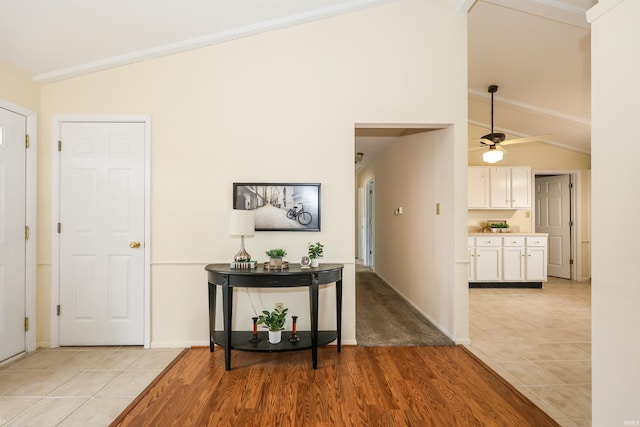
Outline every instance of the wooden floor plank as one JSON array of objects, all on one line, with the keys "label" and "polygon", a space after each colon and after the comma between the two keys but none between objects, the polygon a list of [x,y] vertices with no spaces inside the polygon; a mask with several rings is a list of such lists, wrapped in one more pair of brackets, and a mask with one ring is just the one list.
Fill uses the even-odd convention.
[{"label": "wooden floor plank", "polygon": [[312,370],[308,351],[279,354],[232,352],[232,371],[224,371],[224,355],[222,351],[210,353],[207,347],[190,349],[129,408],[111,426],[119,426],[314,426],[522,426],[549,427],[558,425],[552,419],[465,349],[459,346],[427,347],[362,347],[344,346],[340,354],[332,347],[319,348],[319,369]]}]

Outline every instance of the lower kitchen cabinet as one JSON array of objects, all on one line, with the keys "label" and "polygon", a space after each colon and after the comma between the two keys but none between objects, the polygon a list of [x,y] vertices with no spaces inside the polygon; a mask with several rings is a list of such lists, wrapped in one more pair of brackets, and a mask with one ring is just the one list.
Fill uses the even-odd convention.
[{"label": "lower kitchen cabinet", "polygon": [[468,238],[469,261],[469,281],[472,287],[488,287],[492,284],[499,286],[514,284],[528,285],[532,284],[539,288],[547,279],[547,235],[537,235],[531,236],[509,233],[508,236],[493,235],[489,236],[477,236]]},{"label": "lower kitchen cabinet", "polygon": [[530,281],[547,281],[547,266],[548,262],[547,257],[547,241],[546,237],[542,238],[534,237],[528,237],[526,240],[526,269],[525,280]]},{"label": "lower kitchen cabinet", "polygon": [[[504,238],[503,255],[503,274],[501,279],[507,281],[520,281],[525,280],[525,253],[524,240],[523,238],[511,239]],[[511,244],[512,240],[522,241],[522,245]]]}]

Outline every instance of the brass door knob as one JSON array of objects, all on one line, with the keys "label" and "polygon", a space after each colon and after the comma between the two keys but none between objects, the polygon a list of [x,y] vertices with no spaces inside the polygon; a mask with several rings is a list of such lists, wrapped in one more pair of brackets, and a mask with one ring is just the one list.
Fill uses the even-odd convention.
[{"label": "brass door knob", "polygon": [[136,248],[140,248],[141,244],[139,241],[134,241],[130,243],[130,248],[134,249]]}]

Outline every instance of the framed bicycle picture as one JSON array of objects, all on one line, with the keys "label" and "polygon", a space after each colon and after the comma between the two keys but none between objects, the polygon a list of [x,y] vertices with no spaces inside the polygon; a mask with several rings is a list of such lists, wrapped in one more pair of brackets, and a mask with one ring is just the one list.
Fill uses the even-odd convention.
[{"label": "framed bicycle picture", "polygon": [[255,210],[255,231],[320,231],[320,183],[233,183],[233,208],[241,210]]}]

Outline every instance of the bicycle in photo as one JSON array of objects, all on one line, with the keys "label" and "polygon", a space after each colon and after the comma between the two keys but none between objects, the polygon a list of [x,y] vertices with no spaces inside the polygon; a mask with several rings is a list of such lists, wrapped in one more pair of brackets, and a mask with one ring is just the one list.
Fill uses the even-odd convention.
[{"label": "bicycle in photo", "polygon": [[312,220],[312,216],[309,212],[305,211],[302,204],[300,204],[300,211],[296,205],[287,211],[287,218],[298,221],[302,225],[306,225],[310,224]]}]

